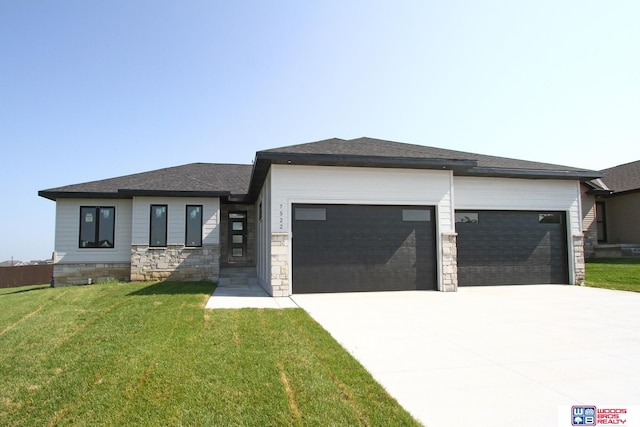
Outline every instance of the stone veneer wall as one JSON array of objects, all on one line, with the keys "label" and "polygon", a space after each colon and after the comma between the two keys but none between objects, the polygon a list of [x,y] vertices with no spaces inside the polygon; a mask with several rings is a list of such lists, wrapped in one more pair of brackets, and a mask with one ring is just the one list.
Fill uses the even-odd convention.
[{"label": "stone veneer wall", "polygon": [[182,244],[171,244],[166,247],[158,248],[133,244],[131,250],[131,281],[161,280],[205,281],[215,281],[219,278],[220,256],[220,249],[218,244],[205,245],[196,248],[186,247]]},{"label": "stone veneer wall", "polygon": [[130,277],[131,263],[56,263],[54,266],[54,280],[55,286],[59,286],[80,285],[92,283],[96,283],[114,280],[123,281],[129,281]]},{"label": "stone veneer wall", "polygon": [[574,262],[574,277],[575,281],[574,284],[579,285],[583,284],[585,277],[585,262],[584,243],[584,239],[582,235],[574,235],[572,239],[573,246]]},{"label": "stone veneer wall", "polygon": [[442,291],[449,292],[456,292],[458,287],[457,268],[457,233],[452,232],[450,233],[442,233]]},{"label": "stone veneer wall", "polygon": [[590,230],[583,233],[583,242],[584,258],[589,259],[595,257],[595,254],[597,242],[597,232],[596,232]]},{"label": "stone veneer wall", "polygon": [[288,233],[271,233],[271,295],[274,297],[284,297],[289,296],[290,292],[289,261],[289,255],[290,245]]}]

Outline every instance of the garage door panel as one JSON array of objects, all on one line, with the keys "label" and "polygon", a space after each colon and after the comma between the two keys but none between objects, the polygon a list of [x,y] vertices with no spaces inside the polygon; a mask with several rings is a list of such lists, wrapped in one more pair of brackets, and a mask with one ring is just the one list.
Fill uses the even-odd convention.
[{"label": "garage door panel", "polygon": [[[428,210],[432,219],[434,207],[323,205],[294,205],[292,252],[293,264],[293,293],[381,290],[435,289],[435,234],[433,221],[403,221],[403,209]],[[299,209],[326,209],[326,220],[313,221],[296,219],[295,212]]]},{"label": "garage door panel", "polygon": [[[558,212],[552,214],[529,211],[474,211],[476,222],[456,222],[458,254],[458,277],[460,286],[507,284],[563,283],[568,281],[567,264],[566,233],[564,213]],[[457,212],[457,216],[464,216],[467,212]],[[559,222],[546,223],[550,220]]]}]

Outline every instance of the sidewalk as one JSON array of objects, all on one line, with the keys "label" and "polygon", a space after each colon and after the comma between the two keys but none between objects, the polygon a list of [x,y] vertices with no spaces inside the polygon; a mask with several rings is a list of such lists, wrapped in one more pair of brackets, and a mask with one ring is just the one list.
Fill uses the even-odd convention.
[{"label": "sidewalk", "polygon": [[258,285],[253,284],[251,285],[226,285],[218,286],[207,302],[205,308],[210,309],[228,309],[251,308],[269,308],[273,309],[292,308],[298,308],[297,304],[288,297],[270,297],[263,288]]}]

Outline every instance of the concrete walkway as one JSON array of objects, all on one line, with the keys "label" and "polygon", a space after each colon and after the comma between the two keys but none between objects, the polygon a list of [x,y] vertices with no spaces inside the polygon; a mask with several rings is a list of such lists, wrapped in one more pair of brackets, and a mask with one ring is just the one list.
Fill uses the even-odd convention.
[{"label": "concrete walkway", "polygon": [[461,288],[457,293],[422,292],[418,291],[295,295],[291,298],[335,337],[407,410],[428,427],[473,426],[571,426],[571,405],[621,406],[640,405],[640,294],[572,286],[541,285],[526,286]]},{"label": "concrete walkway", "polygon": [[222,285],[217,287],[205,306],[208,309],[227,309],[250,308],[271,308],[275,309],[288,308],[299,308],[289,297],[277,297],[279,298],[270,297],[263,288],[256,284],[235,284],[233,285]]}]

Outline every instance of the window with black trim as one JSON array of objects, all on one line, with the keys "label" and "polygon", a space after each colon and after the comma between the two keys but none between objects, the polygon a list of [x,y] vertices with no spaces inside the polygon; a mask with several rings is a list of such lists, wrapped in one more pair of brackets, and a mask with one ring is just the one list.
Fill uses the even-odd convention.
[{"label": "window with black trim", "polygon": [[607,242],[606,212],[606,206],[604,202],[596,202],[596,214],[597,234],[597,238],[598,242]]},{"label": "window with black trim", "polygon": [[295,220],[303,221],[326,221],[326,208],[295,208]]},{"label": "window with black trim", "polygon": [[402,221],[409,221],[413,222],[417,221],[422,222],[427,222],[431,221],[431,211],[423,209],[402,209]]},{"label": "window with black trim", "polygon": [[560,224],[562,221],[562,217],[560,213],[539,213],[539,223],[554,224]]},{"label": "window with black trim", "polygon": [[163,247],[167,245],[167,217],[168,205],[151,205],[150,210],[150,237],[149,246],[154,247]]},{"label": "window with black trim", "polygon": [[114,248],[115,216],[115,207],[80,206],[80,215],[79,248]]},{"label": "window with black trim", "polygon": [[186,205],[186,219],[185,242],[185,246],[198,247],[202,246],[202,217],[203,205]]},{"label": "window with black trim", "polygon": [[479,213],[477,212],[470,212],[456,211],[455,214],[455,221],[456,223],[460,223],[475,224],[479,222]]}]

